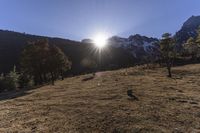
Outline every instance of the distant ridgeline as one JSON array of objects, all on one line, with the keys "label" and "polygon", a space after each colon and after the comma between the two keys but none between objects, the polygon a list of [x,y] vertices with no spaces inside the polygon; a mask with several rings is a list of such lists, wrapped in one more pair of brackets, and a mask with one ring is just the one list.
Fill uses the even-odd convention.
[{"label": "distant ridgeline", "polygon": [[[81,42],[73,41],[65,39],[31,35],[23,33],[14,32],[10,31],[0,30],[0,73],[6,73],[13,69],[13,66],[16,65],[18,69],[20,56],[21,56],[21,52],[26,45],[28,45],[28,42],[32,42],[41,39],[47,38],[50,45],[55,45],[61,49],[69,58],[72,62],[72,68],[69,74],[78,74],[86,72],[97,69],[97,67],[103,70],[118,68],[130,66],[141,62],[142,60],[150,58],[154,58],[158,56],[158,50],[159,46],[158,44],[159,40],[155,38],[150,38],[136,34],[131,36],[127,38],[123,38],[115,36],[110,38],[108,41],[110,45],[103,51],[100,58],[97,51],[94,46],[89,39],[85,39]],[[192,16],[184,23],[180,31],[177,32],[174,36],[178,43],[177,46],[181,49],[182,44],[190,37],[197,37],[197,29],[200,24],[200,16]]]},{"label": "distant ridgeline", "polygon": [[101,67],[101,69],[106,69],[115,67],[117,68],[124,67],[128,65],[132,65],[133,63],[137,62],[135,58],[129,53],[128,54],[125,50],[118,48],[112,48],[110,47],[105,50],[101,57],[101,59],[99,59],[98,55],[99,55],[96,51],[93,45],[94,44],[87,43],[83,43],[75,41],[67,40],[68,39],[54,38],[31,35],[28,34],[9,31],[0,30],[0,73],[6,73],[13,69],[14,64],[15,65],[19,68],[19,62],[22,50],[23,50],[26,45],[28,45],[28,42],[32,42],[41,39],[47,38],[49,42],[50,45],[55,45],[61,49],[69,58],[72,62],[72,68],[70,72],[68,73],[74,74],[78,74],[82,73],[96,69],[95,65],[91,65],[94,61],[99,63]]}]

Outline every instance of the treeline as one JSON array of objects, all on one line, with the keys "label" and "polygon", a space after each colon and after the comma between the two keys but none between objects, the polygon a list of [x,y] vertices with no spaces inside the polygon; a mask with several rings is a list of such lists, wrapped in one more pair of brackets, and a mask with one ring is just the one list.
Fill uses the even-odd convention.
[{"label": "treeline", "polygon": [[16,71],[16,67],[8,74],[6,75],[2,74],[0,78],[0,91],[6,91],[14,89],[27,87],[44,84],[49,83],[54,84],[54,81],[58,79],[64,79],[64,74],[67,70],[71,69],[72,64],[63,52],[57,47],[53,45],[48,45],[48,40],[44,39],[33,42],[29,42],[29,45],[26,46],[22,52],[20,60],[20,67],[19,72]]}]

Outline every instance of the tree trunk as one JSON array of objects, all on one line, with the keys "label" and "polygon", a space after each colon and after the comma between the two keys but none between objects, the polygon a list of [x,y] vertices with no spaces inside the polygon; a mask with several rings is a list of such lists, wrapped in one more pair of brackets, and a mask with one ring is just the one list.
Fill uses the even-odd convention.
[{"label": "tree trunk", "polygon": [[51,82],[53,86],[54,84],[54,76],[52,71],[51,73]]},{"label": "tree trunk", "polygon": [[61,80],[64,80],[64,75],[62,70],[61,73]]},{"label": "tree trunk", "polygon": [[39,83],[42,84],[43,82],[42,76],[43,75],[39,74]]},{"label": "tree trunk", "polygon": [[172,77],[171,72],[171,67],[168,67],[168,77],[172,78],[170,77]]},{"label": "tree trunk", "polygon": [[194,52],[190,55],[192,56],[192,61],[195,62],[197,61],[197,54],[198,53]]},{"label": "tree trunk", "polygon": [[162,62],[160,58],[158,61],[160,67],[162,67]]},{"label": "tree trunk", "polygon": [[169,77],[171,78],[172,77],[171,70],[171,63],[169,61],[167,64],[168,76]]},{"label": "tree trunk", "polygon": [[44,82],[47,82],[47,78],[45,73],[43,73],[43,76]]}]

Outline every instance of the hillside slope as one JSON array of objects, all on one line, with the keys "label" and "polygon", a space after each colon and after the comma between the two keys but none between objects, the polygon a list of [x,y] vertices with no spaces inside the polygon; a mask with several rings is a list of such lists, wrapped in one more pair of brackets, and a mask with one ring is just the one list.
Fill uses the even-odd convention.
[{"label": "hillside slope", "polygon": [[[196,132],[200,131],[200,64],[173,68],[172,72],[175,74],[173,79],[167,78],[165,69],[158,68],[154,70],[149,70],[137,67],[115,71],[100,72],[95,74],[95,78],[93,79],[87,78],[93,75],[84,75],[66,79],[63,81],[58,81],[55,86],[46,86],[26,92],[23,96],[8,100],[0,100],[0,132],[52,132],[68,132],[72,133],[81,132],[85,133],[96,132],[122,132],[120,133],[129,132]],[[126,93],[128,89],[132,89],[134,94],[139,98],[139,101],[129,99]],[[0,98],[5,97],[5,94],[1,94]]]}]

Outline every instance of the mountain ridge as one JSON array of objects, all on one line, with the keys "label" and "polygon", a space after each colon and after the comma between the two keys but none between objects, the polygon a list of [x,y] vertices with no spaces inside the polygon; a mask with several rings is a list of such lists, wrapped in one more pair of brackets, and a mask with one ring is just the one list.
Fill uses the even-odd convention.
[{"label": "mountain ridge", "polygon": [[192,16],[186,20],[183,24],[181,28],[178,32],[176,32],[174,36],[176,39],[179,45],[180,45],[186,42],[189,37],[194,37],[194,39],[197,35],[197,30],[200,25],[200,16]]},{"label": "mountain ridge", "polygon": [[[71,73],[75,74],[79,74],[85,72],[87,72],[89,68],[82,66],[81,62],[84,60],[90,60],[91,62],[95,61],[98,62],[98,55],[93,51],[96,51],[91,39],[85,39],[81,41],[76,41],[58,37],[50,37],[37,35],[33,35],[29,34],[12,31],[4,30],[0,30],[0,73],[7,73],[12,69],[14,65],[19,66],[20,53],[27,44],[27,42],[47,38],[49,41],[50,45],[55,45],[59,47],[69,58],[73,63]],[[143,58],[150,57],[154,59],[158,56],[158,52],[159,44],[158,46],[159,38],[148,37],[137,34],[128,36],[127,38],[122,37],[114,36],[108,39],[109,44],[107,50],[105,50],[102,56],[102,69],[107,69],[111,66],[115,66],[115,68],[125,67],[139,63]],[[196,37],[197,33],[196,31],[200,23],[200,16],[191,16],[188,20],[184,22],[181,28],[174,36],[178,43],[179,48],[181,48],[183,43],[190,37]]]},{"label": "mountain ridge", "polygon": [[[32,35],[15,32],[9,31],[0,30],[0,73],[6,73],[13,69],[13,65],[19,66],[20,56],[22,55],[20,55],[24,47],[31,41],[35,41],[39,39],[43,39],[47,38],[49,42],[50,45],[55,45],[61,49],[69,58],[72,62],[72,70],[69,72],[72,74],[78,74],[89,71],[88,70],[88,66],[84,66],[80,63],[84,60],[89,60],[93,61],[93,60],[97,61],[97,55],[95,55],[94,51],[95,47],[91,44],[83,43],[66,39],[58,38],[54,38],[42,36]],[[110,67],[109,62],[113,65],[117,67],[127,66],[128,65],[133,64],[134,60],[135,60],[134,57],[130,56],[130,54],[125,52],[126,51],[121,49],[115,48],[110,48],[110,53],[105,52],[105,55],[102,55],[102,68],[106,68]],[[108,54],[111,56],[106,57]]]}]

